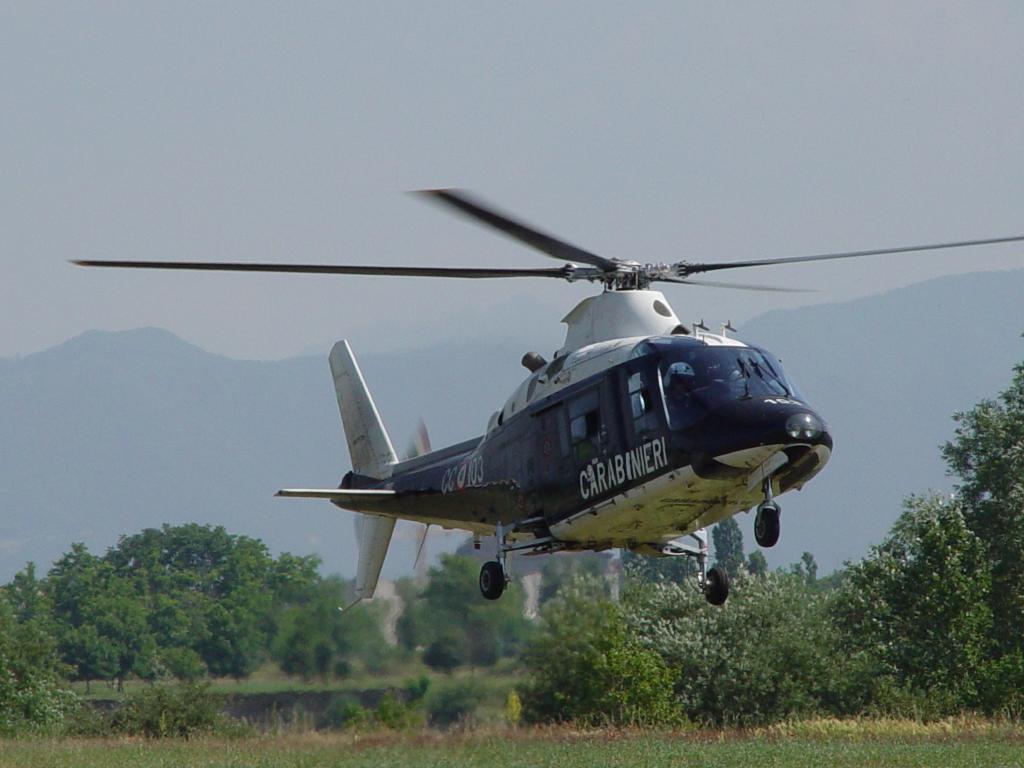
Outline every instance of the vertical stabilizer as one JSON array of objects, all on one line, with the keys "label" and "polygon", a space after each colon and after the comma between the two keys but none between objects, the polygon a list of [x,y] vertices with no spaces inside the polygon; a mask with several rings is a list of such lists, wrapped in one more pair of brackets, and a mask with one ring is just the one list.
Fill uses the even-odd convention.
[{"label": "vertical stabilizer", "polygon": [[397,461],[392,444],[347,341],[342,340],[336,343],[332,349],[329,358],[337,399],[355,473],[382,479],[390,476],[392,467]]},{"label": "vertical stabilizer", "polygon": [[[341,340],[332,349],[329,358],[337,398],[354,472],[361,475],[382,479],[389,477],[397,460],[392,444],[347,341]],[[356,513],[356,533],[359,551],[356,581],[356,601],[373,597],[395,524],[395,519],[360,513]]]},{"label": "vertical stabilizer", "polygon": [[359,551],[355,589],[356,602],[373,597],[375,590],[396,522],[395,519],[360,513],[356,513],[355,526]]}]

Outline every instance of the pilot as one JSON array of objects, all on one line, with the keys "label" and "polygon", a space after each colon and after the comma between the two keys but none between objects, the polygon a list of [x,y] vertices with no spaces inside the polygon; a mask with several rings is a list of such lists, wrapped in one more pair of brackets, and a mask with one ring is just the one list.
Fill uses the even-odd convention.
[{"label": "pilot", "polygon": [[675,362],[669,366],[663,379],[664,388],[667,396],[681,401],[686,399],[691,391],[695,388],[696,382],[695,370],[688,362]]}]

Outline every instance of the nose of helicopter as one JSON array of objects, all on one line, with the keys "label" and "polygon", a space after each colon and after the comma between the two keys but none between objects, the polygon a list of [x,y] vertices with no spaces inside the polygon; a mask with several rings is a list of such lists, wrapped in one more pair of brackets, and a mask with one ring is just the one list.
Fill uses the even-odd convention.
[{"label": "nose of helicopter", "polygon": [[709,417],[700,440],[699,457],[694,466],[699,475],[706,477],[729,475],[749,471],[780,451],[785,453],[790,468],[812,463],[817,472],[829,458],[833,447],[832,436],[824,419],[807,405],[796,401],[767,398],[732,403],[716,409]]},{"label": "nose of helicopter", "polygon": [[731,403],[718,408],[712,414],[712,420],[716,423],[710,432],[723,436],[724,443],[732,443],[735,447],[765,445],[823,445],[832,449],[832,438],[826,422],[816,411],[807,405],[793,400],[774,398],[764,398]]}]

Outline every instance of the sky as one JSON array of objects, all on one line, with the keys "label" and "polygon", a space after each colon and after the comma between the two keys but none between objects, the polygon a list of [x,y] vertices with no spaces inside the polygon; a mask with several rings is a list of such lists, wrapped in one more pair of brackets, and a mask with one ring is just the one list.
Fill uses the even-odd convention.
[{"label": "sky", "polygon": [[[357,349],[397,351],[452,340],[474,346],[494,337],[528,339],[545,352],[560,345],[562,316],[595,287],[540,280],[482,281],[90,271],[68,265],[72,258],[239,260],[411,265],[554,266],[553,261],[405,194],[405,190],[444,186],[466,187],[523,218],[597,253],[642,261],[731,260],[1024,234],[1024,5],[1018,2],[906,2],[427,3],[86,3],[14,2],[0,9],[0,358],[28,354],[89,329],[165,328],[213,352],[269,360],[326,349],[335,338],[348,337]],[[1010,246],[731,273],[727,279],[820,289],[808,294],[762,294],[680,286],[665,291],[681,319],[739,323],[768,309],[847,299],[949,273],[1021,267],[1024,247]]]}]

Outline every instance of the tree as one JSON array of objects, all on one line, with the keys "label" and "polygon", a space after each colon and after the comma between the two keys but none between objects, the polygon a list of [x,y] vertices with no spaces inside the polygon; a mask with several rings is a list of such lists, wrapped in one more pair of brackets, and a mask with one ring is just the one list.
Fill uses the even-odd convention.
[{"label": "tree", "polygon": [[316,584],[317,558],[299,558],[284,552],[275,562],[262,542],[248,537],[229,534],[221,527],[188,524],[144,530],[136,535],[122,537],[104,558],[121,578],[131,583],[146,605],[148,626],[158,647],[167,651],[164,661],[177,669],[176,676],[191,677],[197,669],[194,653],[210,674],[243,678],[252,672],[264,659],[277,629],[274,617],[281,607],[298,599]]},{"label": "tree", "polygon": [[[167,673],[186,681],[206,673],[243,678],[262,662],[277,631],[276,617],[288,602],[308,593],[317,582],[316,558],[299,558],[285,554],[275,561],[260,540],[229,534],[221,527],[190,524],[145,530],[123,538],[101,558],[90,554],[82,544],[76,544],[55,565],[43,584],[43,596],[53,622],[61,653],[76,679],[116,678],[120,683],[129,674],[150,680]],[[38,610],[30,605],[34,575],[29,569],[10,586],[24,612]]]},{"label": "tree", "polygon": [[423,662],[431,669],[449,674],[466,661],[465,644],[461,638],[452,632],[440,636],[436,639],[423,651]]},{"label": "tree", "polygon": [[430,569],[428,583],[418,598],[406,604],[400,624],[400,635],[407,638],[402,642],[429,647],[443,637],[450,646],[452,639],[463,647],[460,655],[470,663],[482,666],[491,666],[500,658],[512,656],[518,652],[528,631],[528,624],[523,615],[524,594],[521,587],[513,583],[500,601],[485,601],[479,595],[478,578],[479,564],[472,558],[460,555],[442,554],[439,565]]},{"label": "tree", "polygon": [[382,629],[381,605],[360,604],[339,612],[338,607],[347,603],[346,586],[339,578],[328,578],[321,581],[303,595],[299,595],[295,604],[285,607],[279,612],[277,620],[278,629],[272,648],[273,657],[285,672],[307,678],[318,677],[325,679],[341,670],[351,668],[351,662],[358,659],[365,667],[376,668],[389,651]]},{"label": "tree", "polygon": [[804,578],[808,584],[813,585],[817,583],[818,566],[812,553],[806,551],[802,553],[800,561],[792,566],[792,572]]},{"label": "tree", "polygon": [[631,579],[651,583],[682,583],[696,576],[696,564],[693,558],[685,556],[656,557],[638,554],[627,550],[621,550],[621,555],[624,573]]},{"label": "tree", "polygon": [[768,571],[768,566],[767,561],[763,553],[760,549],[756,549],[747,557],[746,569],[750,575],[760,577],[766,575]]},{"label": "tree", "polygon": [[5,597],[0,596],[0,736],[55,733],[76,703],[76,697],[59,684],[60,663],[53,640],[37,621],[31,620],[21,623],[16,620],[14,612]]},{"label": "tree", "polygon": [[730,577],[735,577],[744,563],[743,540],[740,528],[734,517],[729,517],[716,524],[712,530],[712,538],[715,552],[716,564],[724,569]]},{"label": "tree", "polygon": [[51,609],[44,588],[43,582],[37,579],[35,566],[34,562],[29,562],[23,571],[17,573],[11,583],[4,588],[7,597],[18,623],[22,624],[35,620],[49,620]]},{"label": "tree", "polygon": [[1011,385],[994,400],[984,400],[969,411],[956,414],[957,427],[954,440],[944,446],[943,453],[951,473],[959,478],[956,490],[966,525],[980,540],[984,547],[982,556],[990,563],[992,588],[988,597],[993,619],[993,635],[1002,654],[1019,654],[1024,633],[1024,362],[1015,366]]},{"label": "tree", "polygon": [[155,670],[154,665],[155,643],[148,626],[144,600],[133,584],[119,577],[112,564],[90,554],[82,544],[74,544],[70,552],[56,562],[47,579],[47,592],[53,608],[53,619],[57,625],[58,645],[63,661],[73,669],[73,678],[89,681],[97,677],[117,679],[120,688],[128,674],[151,676]]},{"label": "tree", "polygon": [[556,595],[561,588],[574,578],[581,575],[598,578],[604,574],[605,570],[607,555],[600,553],[562,553],[545,557],[541,570],[541,581],[538,602],[541,606]]},{"label": "tree", "polygon": [[968,528],[963,512],[957,502],[931,496],[908,498],[903,513],[886,539],[858,564],[849,567],[832,609],[848,654],[864,656],[876,679],[889,678],[899,687],[935,699],[941,696],[953,709],[974,706],[978,703],[978,681],[985,676],[993,621],[985,599],[991,581],[982,541]]},{"label": "tree", "polygon": [[524,718],[530,722],[578,722],[586,724],[602,724],[663,726],[679,722],[679,710],[672,691],[672,674],[658,654],[646,648],[630,630],[620,608],[605,596],[602,583],[579,578],[545,605],[541,613],[541,628],[522,656],[528,677],[521,689]]}]

